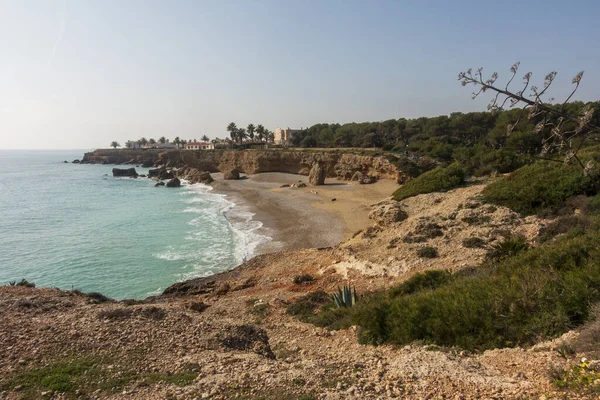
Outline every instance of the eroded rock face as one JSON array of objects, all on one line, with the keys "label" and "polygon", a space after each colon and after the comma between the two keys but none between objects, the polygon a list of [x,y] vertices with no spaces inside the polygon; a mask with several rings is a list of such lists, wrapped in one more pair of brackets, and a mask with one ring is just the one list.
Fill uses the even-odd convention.
[{"label": "eroded rock face", "polygon": [[114,177],[126,177],[137,178],[138,176],[137,172],[136,172],[135,168],[122,169],[118,168],[113,168],[112,171]]},{"label": "eroded rock face", "polygon": [[401,204],[393,200],[386,200],[388,201],[381,202],[374,205],[372,210],[369,214],[369,218],[375,221],[378,225],[382,225],[384,226],[393,224],[402,221],[408,217],[407,213],[403,210]]},{"label": "eroded rock face", "polygon": [[240,178],[240,172],[236,169],[230,169],[232,170],[227,170],[223,172],[223,179],[228,180],[236,180]]},{"label": "eroded rock face", "polygon": [[322,185],[324,185],[326,173],[326,170],[323,164],[319,162],[316,162],[311,169],[309,175],[308,180],[309,178],[309,183],[315,186]]},{"label": "eroded rock face", "polygon": [[176,177],[166,183],[166,187],[177,187],[181,186],[181,184],[180,180]]}]

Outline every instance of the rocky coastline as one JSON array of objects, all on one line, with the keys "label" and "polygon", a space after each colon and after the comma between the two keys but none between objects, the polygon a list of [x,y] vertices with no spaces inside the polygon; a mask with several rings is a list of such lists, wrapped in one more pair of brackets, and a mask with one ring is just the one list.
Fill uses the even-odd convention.
[{"label": "rocky coastline", "polygon": [[[368,227],[358,230],[341,243],[330,246],[261,254],[226,272],[173,284],[160,295],[141,300],[114,301],[96,293],[33,288],[24,284],[0,288],[0,399],[34,398],[221,399],[241,398],[258,399],[475,399],[560,398],[566,394],[552,385],[549,369],[573,366],[573,359],[563,358],[558,350],[573,345],[580,333],[572,331],[555,340],[527,348],[507,348],[475,353],[418,343],[400,348],[392,345],[368,346],[357,343],[358,327],[330,331],[298,320],[288,312],[289,307],[312,293],[331,293],[339,286],[350,282],[359,293],[372,292],[399,283],[421,271],[445,269],[457,272],[472,269],[486,257],[487,248],[462,246],[467,237],[484,237],[493,244],[502,238],[498,228],[508,229],[532,241],[550,221],[537,217],[522,217],[504,207],[488,207],[478,200],[486,182],[479,182],[447,192],[419,195],[397,203],[375,191],[364,204],[346,203],[351,197],[364,196],[389,180],[396,186],[401,173],[375,157],[323,153],[257,154],[242,152],[225,152],[205,156],[199,152],[156,152],[119,153],[100,151],[86,154],[82,162],[133,164],[152,163],[151,177],[158,179],[187,179],[209,182],[217,171],[232,177],[276,169],[310,178],[311,186],[293,188],[288,184],[268,190],[274,193],[287,192],[291,196],[314,196],[315,208],[347,207],[347,213],[369,218]],[[339,184],[358,175],[381,180],[373,185]],[[425,244],[437,247],[437,258],[421,258],[416,250]],[[216,184],[245,184],[247,180],[229,182],[217,176]],[[63,371],[84,371],[70,378],[59,374]],[[324,178],[336,178],[335,184],[322,186]],[[51,385],[55,380],[73,384]]]}]

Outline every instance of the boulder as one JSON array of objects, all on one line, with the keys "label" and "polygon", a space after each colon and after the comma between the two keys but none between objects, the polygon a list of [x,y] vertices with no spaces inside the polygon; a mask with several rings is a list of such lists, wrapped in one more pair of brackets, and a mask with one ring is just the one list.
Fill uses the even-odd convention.
[{"label": "boulder", "polygon": [[147,175],[143,174],[141,174],[137,176],[141,177],[147,177]]},{"label": "boulder", "polygon": [[137,178],[138,176],[137,172],[136,172],[135,168],[122,169],[118,168],[113,168],[112,171],[114,177],[126,177]]},{"label": "boulder", "polygon": [[270,348],[269,339],[266,331],[258,326],[248,324],[246,325],[230,326],[226,327],[223,331],[216,335],[216,340],[223,349],[230,350],[250,351],[270,359],[275,359],[275,356]]},{"label": "boulder", "polygon": [[165,183],[161,181],[159,182],[157,182],[154,186],[156,187],[165,186]]},{"label": "boulder", "polygon": [[63,160],[63,163],[67,163],[69,162],[65,160],[64,162]]},{"label": "boulder", "polygon": [[152,178],[156,177],[160,180],[166,180],[175,178],[172,172],[167,170],[165,166],[160,168],[154,169],[150,169],[148,173],[148,177]]},{"label": "boulder", "polygon": [[72,161],[72,163],[77,164],[81,163],[80,162],[80,160],[76,159]]},{"label": "boulder", "polygon": [[208,184],[214,181],[214,180],[210,174],[209,172],[205,171],[198,173],[198,181],[199,183]]},{"label": "boulder", "polygon": [[393,224],[405,220],[408,216],[406,212],[402,208],[401,204],[393,200],[389,200],[378,203],[374,205],[372,210],[369,214],[369,218],[373,220],[378,224],[384,226]]},{"label": "boulder", "polygon": [[326,170],[323,164],[319,162],[316,162],[311,169],[308,178],[310,183],[315,186],[322,185],[324,185],[325,180]]},{"label": "boulder", "polygon": [[180,180],[176,177],[175,177],[166,183],[166,187],[177,187],[181,186],[181,184]]},{"label": "boulder", "polygon": [[233,169],[231,170],[227,170],[223,172],[223,179],[228,180],[235,180],[239,179],[240,175],[239,171],[237,169]]},{"label": "boulder", "polygon": [[153,162],[148,160],[147,160],[143,162],[142,165],[143,168],[151,168],[153,166]]},{"label": "boulder", "polygon": [[377,178],[371,175],[363,174],[361,178],[358,180],[359,184],[372,184],[376,182],[377,182]]}]

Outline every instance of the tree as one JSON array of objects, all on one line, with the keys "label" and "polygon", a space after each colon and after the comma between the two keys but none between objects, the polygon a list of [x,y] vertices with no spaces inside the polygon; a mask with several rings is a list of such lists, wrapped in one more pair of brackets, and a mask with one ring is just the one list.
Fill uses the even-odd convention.
[{"label": "tree", "polygon": [[151,138],[148,140],[148,143],[151,145],[157,144],[156,143],[155,139]]},{"label": "tree", "polygon": [[144,137],[142,137],[142,138],[138,140],[138,143],[142,146],[144,146],[148,144],[148,140]]},{"label": "tree", "polygon": [[243,140],[247,138],[248,134],[247,136],[246,129],[244,128],[238,128],[237,131],[237,135],[236,135],[239,141],[240,145],[242,145],[243,144]]},{"label": "tree", "polygon": [[238,129],[236,124],[233,122],[231,122],[226,128],[229,133],[230,133],[230,137],[234,143],[237,139]]},{"label": "tree", "polygon": [[178,149],[179,147],[179,146],[181,143],[181,141],[179,137],[177,135],[173,141],[173,142],[177,147]]},{"label": "tree", "polygon": [[258,124],[256,128],[257,138],[261,143],[264,137],[265,129],[263,125],[262,124]]},{"label": "tree", "polygon": [[121,146],[118,142],[114,141],[112,141],[110,145],[112,147],[115,149],[118,147],[122,147]]},{"label": "tree", "polygon": [[[600,127],[593,125],[591,121],[594,115],[594,109],[590,106],[584,107],[579,114],[570,114],[566,107],[568,102],[579,88],[583,74],[583,70],[572,79],[573,89],[564,102],[556,106],[551,105],[555,98],[546,99],[547,92],[557,76],[557,72],[553,71],[546,75],[542,89],[534,85],[530,87],[532,72],[527,72],[523,77],[523,81],[520,89],[515,92],[508,89],[519,70],[520,62],[516,62],[510,69],[512,75],[506,84],[499,88],[495,84],[499,76],[497,72],[492,73],[489,79],[484,81],[483,68],[479,68],[474,74],[472,69],[459,73],[458,78],[463,86],[473,85],[479,88],[473,93],[472,99],[476,98],[482,93],[489,91],[496,92],[488,107],[488,111],[502,111],[507,104],[510,109],[518,105],[522,107],[517,120],[513,123],[508,125],[505,135],[510,136],[527,113],[527,119],[534,119],[539,121],[534,128],[534,133],[543,135],[540,157],[570,165],[574,160],[586,176],[590,173],[598,161],[588,161],[585,166],[578,156],[578,151],[584,146],[585,140],[593,134],[600,133]],[[553,154],[561,156],[563,160],[558,160],[546,157]],[[525,93],[529,87],[530,96],[525,97]]]},{"label": "tree", "polygon": [[159,139],[159,141],[161,144],[165,144],[166,142],[166,138],[163,136],[162,135]]},{"label": "tree", "polygon": [[136,142],[129,140],[125,143],[126,148],[130,149],[134,147],[134,145]]},{"label": "tree", "polygon": [[209,142],[210,139],[209,138],[207,135],[203,135],[201,139],[204,142]]},{"label": "tree", "polygon": [[267,142],[274,143],[274,132],[271,131],[267,129],[265,131],[265,137]]},{"label": "tree", "polygon": [[248,133],[248,136],[252,142],[254,139],[254,134],[256,130],[255,126],[252,123],[248,125],[246,129]]},{"label": "tree", "polygon": [[180,143],[183,148],[185,148],[185,145],[189,142],[186,140],[180,140]]}]

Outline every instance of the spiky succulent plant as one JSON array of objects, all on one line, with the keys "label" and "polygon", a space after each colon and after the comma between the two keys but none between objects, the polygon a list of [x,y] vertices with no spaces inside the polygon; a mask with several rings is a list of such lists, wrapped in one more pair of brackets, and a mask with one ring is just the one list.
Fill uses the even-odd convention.
[{"label": "spiky succulent plant", "polygon": [[332,297],[334,302],[338,308],[347,307],[352,307],[357,303],[358,299],[355,287],[353,290],[349,285],[344,285],[343,289],[338,287],[338,292],[333,294]]}]

